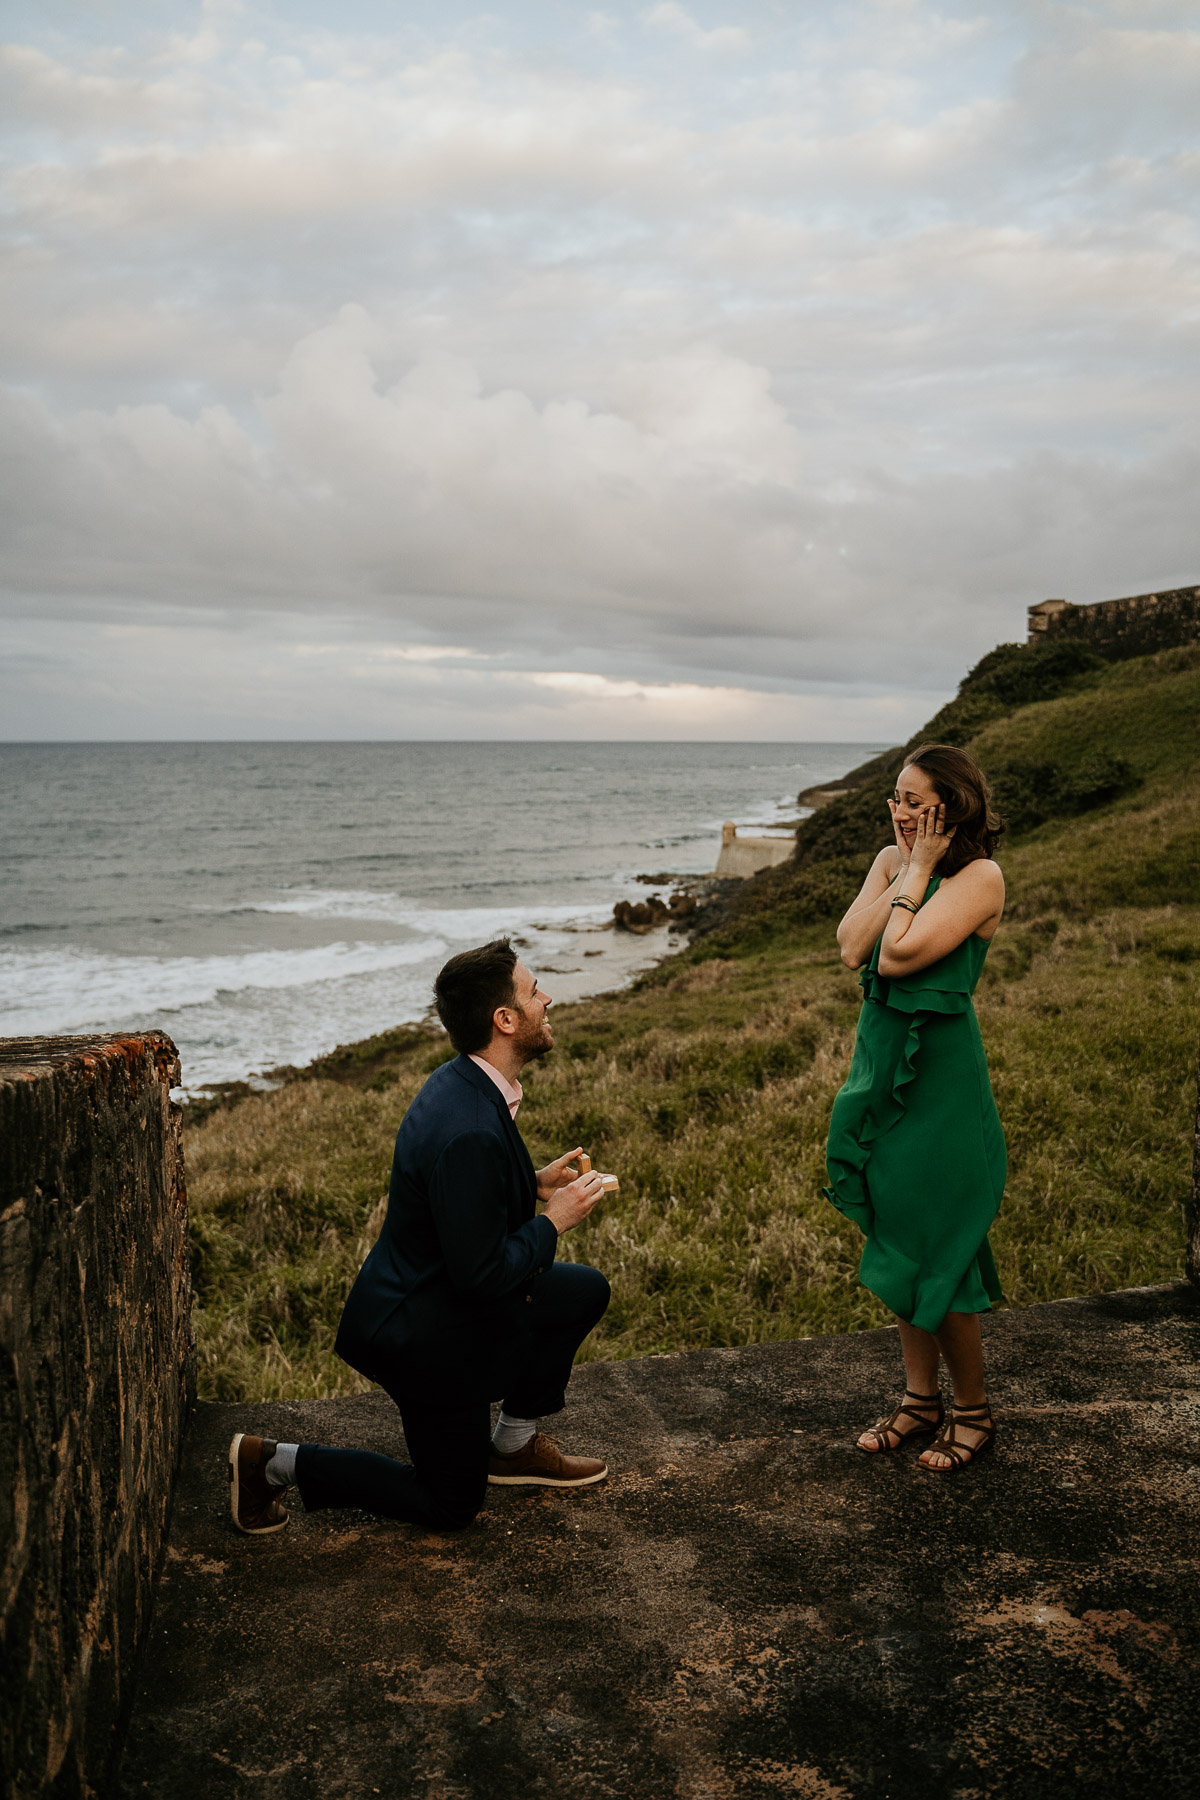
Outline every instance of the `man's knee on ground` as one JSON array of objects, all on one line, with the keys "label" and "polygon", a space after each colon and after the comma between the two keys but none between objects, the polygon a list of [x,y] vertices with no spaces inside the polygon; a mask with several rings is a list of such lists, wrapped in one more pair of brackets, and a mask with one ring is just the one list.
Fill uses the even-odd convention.
[{"label": "man's knee on ground", "polygon": [[467,1482],[460,1480],[430,1489],[430,1498],[437,1517],[437,1527],[449,1530],[462,1530],[471,1524],[482,1509],[487,1496],[488,1486],[485,1468],[480,1470],[478,1479]]},{"label": "man's knee on ground", "polygon": [[479,1507],[455,1507],[437,1508],[437,1518],[434,1522],[434,1532],[464,1532],[469,1525],[475,1525],[475,1521],[485,1507],[480,1498]]}]

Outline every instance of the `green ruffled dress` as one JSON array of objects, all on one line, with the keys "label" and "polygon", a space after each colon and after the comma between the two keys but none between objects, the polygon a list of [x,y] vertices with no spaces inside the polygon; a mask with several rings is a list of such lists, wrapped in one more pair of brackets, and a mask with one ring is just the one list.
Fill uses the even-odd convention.
[{"label": "green ruffled dress", "polygon": [[878,974],[879,941],[859,979],[864,993],[850,1073],[833,1104],[827,1149],[828,1199],[866,1234],[859,1279],[899,1317],[932,1333],[939,1328],[947,1312],[985,1312],[1002,1294],[987,1234],[999,1206],[1006,1180],[1006,1151],[972,999],[989,944],[974,934],[941,960],[911,975],[889,978]]}]

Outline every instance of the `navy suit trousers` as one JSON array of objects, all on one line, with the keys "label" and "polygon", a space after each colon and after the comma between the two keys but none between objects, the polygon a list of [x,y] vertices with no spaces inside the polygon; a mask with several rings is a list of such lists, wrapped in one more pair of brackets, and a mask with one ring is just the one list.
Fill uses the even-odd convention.
[{"label": "navy suit trousers", "polygon": [[[411,1390],[385,1382],[381,1383],[398,1406],[411,1463],[371,1452],[302,1443],[296,1461],[296,1481],[305,1510],[350,1507],[440,1530],[464,1527],[478,1514],[486,1495],[491,1423],[489,1402],[480,1399],[459,1405],[424,1406]],[[611,1291],[604,1275],[587,1265],[555,1263],[534,1281],[530,1302],[533,1343],[530,1354],[502,1403],[510,1416],[534,1419],[561,1411],[576,1351],[606,1310]]]}]

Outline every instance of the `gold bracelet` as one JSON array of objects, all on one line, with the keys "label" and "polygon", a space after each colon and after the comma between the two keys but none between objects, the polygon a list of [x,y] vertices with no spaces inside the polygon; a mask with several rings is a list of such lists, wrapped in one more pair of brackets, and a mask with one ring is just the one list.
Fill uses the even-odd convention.
[{"label": "gold bracelet", "polygon": [[915,916],[920,909],[920,903],[913,901],[909,896],[898,896],[890,902],[892,908],[900,906]]}]

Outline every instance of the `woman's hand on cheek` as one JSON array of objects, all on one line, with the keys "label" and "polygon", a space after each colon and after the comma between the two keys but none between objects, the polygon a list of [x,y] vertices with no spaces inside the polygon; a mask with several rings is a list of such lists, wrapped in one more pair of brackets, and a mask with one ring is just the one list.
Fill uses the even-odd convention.
[{"label": "woman's hand on cheek", "polygon": [[943,803],[933,807],[927,808],[919,815],[911,859],[913,866],[927,872],[931,871],[945,854],[949,844],[955,834],[955,827],[946,827],[944,820],[945,809]]}]

